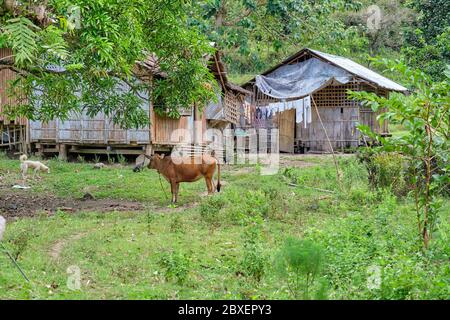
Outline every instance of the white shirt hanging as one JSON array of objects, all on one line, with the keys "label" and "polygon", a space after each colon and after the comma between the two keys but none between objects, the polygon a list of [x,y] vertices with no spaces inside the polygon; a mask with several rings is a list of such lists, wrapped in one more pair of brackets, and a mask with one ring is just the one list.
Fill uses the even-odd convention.
[{"label": "white shirt hanging", "polygon": [[304,112],[305,128],[308,126],[306,125],[312,122],[312,120],[311,100],[310,96],[308,96],[303,99],[304,107]]},{"label": "white shirt hanging", "polygon": [[301,99],[299,100],[294,101],[294,103],[296,111],[296,123],[301,123],[303,120],[303,111],[304,113],[303,106],[303,100]]}]

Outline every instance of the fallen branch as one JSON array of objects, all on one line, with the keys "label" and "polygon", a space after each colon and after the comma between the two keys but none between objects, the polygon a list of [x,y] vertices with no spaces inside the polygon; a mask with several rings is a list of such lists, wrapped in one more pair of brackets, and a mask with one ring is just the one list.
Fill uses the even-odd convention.
[{"label": "fallen branch", "polygon": [[317,188],[306,186],[302,185],[304,186],[302,186],[292,183],[288,183],[289,186],[296,187],[301,187],[309,189],[311,189],[323,192],[330,193],[334,194],[336,192],[329,190]]}]

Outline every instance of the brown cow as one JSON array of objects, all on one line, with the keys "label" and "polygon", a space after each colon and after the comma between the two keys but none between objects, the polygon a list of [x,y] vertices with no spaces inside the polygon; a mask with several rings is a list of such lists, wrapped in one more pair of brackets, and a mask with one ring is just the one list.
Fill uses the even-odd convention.
[{"label": "brown cow", "polygon": [[167,156],[156,154],[152,156],[146,156],[150,161],[148,165],[148,169],[156,169],[158,173],[162,174],[171,185],[172,202],[176,204],[180,182],[196,182],[204,176],[208,190],[208,194],[212,194],[215,190],[213,179],[217,164],[218,170],[218,176],[217,191],[220,192],[220,165],[217,159],[209,155],[202,155],[191,157],[177,157],[173,159],[171,156]]}]

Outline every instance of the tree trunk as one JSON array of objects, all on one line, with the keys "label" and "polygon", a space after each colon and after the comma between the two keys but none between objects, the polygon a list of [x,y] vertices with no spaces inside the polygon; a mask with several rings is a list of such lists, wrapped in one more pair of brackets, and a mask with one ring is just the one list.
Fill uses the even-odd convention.
[{"label": "tree trunk", "polygon": [[221,28],[224,24],[224,20],[226,16],[227,12],[226,11],[226,1],[224,0],[222,0],[219,8],[215,16],[215,25],[216,29],[217,29]]}]

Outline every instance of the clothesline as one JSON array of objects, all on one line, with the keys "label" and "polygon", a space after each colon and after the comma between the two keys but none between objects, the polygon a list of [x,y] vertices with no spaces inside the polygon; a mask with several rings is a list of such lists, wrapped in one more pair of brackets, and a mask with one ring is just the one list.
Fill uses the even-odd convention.
[{"label": "clothesline", "polygon": [[257,108],[256,113],[256,119],[271,119],[276,112],[281,112],[294,109],[296,110],[296,123],[304,122],[305,129],[308,126],[306,125],[312,122],[311,96],[307,96],[304,98],[295,100],[272,103],[265,107],[261,107]]}]

